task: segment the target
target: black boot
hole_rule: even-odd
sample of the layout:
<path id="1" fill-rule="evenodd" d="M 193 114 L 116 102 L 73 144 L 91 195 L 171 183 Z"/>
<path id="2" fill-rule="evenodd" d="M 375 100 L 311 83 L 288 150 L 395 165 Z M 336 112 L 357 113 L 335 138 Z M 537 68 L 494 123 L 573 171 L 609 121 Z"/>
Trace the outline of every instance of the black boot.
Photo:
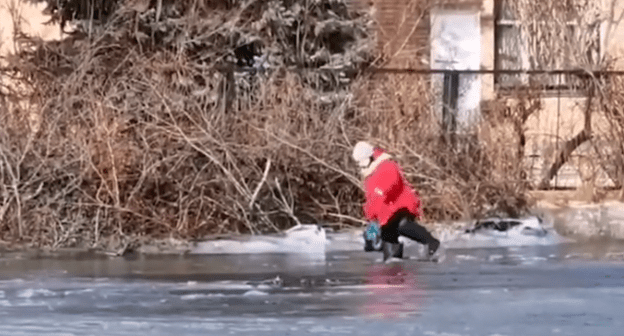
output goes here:
<path id="1" fill-rule="evenodd" d="M 400 235 L 407 237 L 420 243 L 428 246 L 428 256 L 431 257 L 438 249 L 440 245 L 440 241 L 431 235 L 431 233 L 424 227 L 419 224 L 412 218 L 405 217 L 400 221 L 398 230 Z"/>
<path id="2" fill-rule="evenodd" d="M 402 259 L 403 257 L 403 244 L 399 242 L 400 243 L 397 243 L 383 242 L 383 260 L 385 261 L 391 258 L 397 258 Z"/>
<path id="3" fill-rule="evenodd" d="M 428 253 L 429 257 L 432 257 L 438 249 L 440 245 L 440 241 L 433 237 L 432 236 L 428 244 Z"/>

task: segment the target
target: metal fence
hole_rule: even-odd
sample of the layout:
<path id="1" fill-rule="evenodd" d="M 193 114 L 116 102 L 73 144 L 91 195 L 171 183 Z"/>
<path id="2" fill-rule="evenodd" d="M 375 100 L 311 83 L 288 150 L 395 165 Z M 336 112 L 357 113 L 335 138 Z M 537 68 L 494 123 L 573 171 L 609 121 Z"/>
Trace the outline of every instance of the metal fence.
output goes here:
<path id="1" fill-rule="evenodd" d="M 583 141 L 573 147 L 572 155 L 549 181 L 549 186 L 557 188 L 577 188 L 590 181 L 596 185 L 606 187 L 620 187 L 624 174 L 622 170 L 622 138 L 613 132 L 613 124 L 594 102 L 591 125 L 592 133 L 585 140 L 581 133 L 585 127 L 585 119 L 588 97 L 597 94 L 598 86 L 603 88 L 613 78 L 624 78 L 624 71 L 591 71 L 582 69 L 566 70 L 468 70 L 376 68 L 371 67 L 363 70 L 347 69 L 316 69 L 292 68 L 283 70 L 294 72 L 310 71 L 338 77 L 353 77 L 357 74 L 369 74 L 372 81 L 377 76 L 388 78 L 394 76 L 400 77 L 402 83 L 414 81 L 431 85 L 434 109 L 438 115 L 441 131 L 450 136 L 468 127 L 477 125 L 487 113 L 504 113 L 504 111 L 493 111 L 491 106 L 502 103 L 516 104 L 528 95 L 539 107 L 523 120 L 524 133 L 523 137 L 526 166 L 530 179 L 537 185 L 546 176 L 563 149 L 574 139 Z M 225 78 L 233 79 L 232 73 L 258 74 L 268 69 L 244 68 L 227 69 Z M 605 104 L 605 96 L 601 95 L 601 104 Z M 521 108 L 530 109 L 530 105 Z"/>
<path id="2" fill-rule="evenodd" d="M 623 78 L 624 71 L 555 70 L 551 71 L 491 70 L 442 70 L 420 69 L 372 69 L 376 73 L 396 75 L 426 76 L 431 80 L 434 93 L 434 105 L 438 105 L 438 111 L 443 132 L 452 134 L 461 130 L 462 126 L 478 124 L 486 113 L 504 113 L 506 111 L 493 109 L 493 105 L 507 104 L 525 110 L 516 113 L 526 114 L 517 118 L 523 118 L 523 142 L 527 170 L 531 181 L 538 185 L 549 174 L 562 152 L 572 149 L 571 155 L 550 179 L 550 187 L 561 188 L 576 188 L 588 183 L 603 187 L 621 187 L 623 170 L 622 154 L 623 150 L 621 124 L 605 111 L 616 107 L 617 102 L 609 96 L 609 89 L 613 89 L 613 79 Z M 522 100 L 534 105 L 517 107 Z M 528 111 L 531 107 L 536 107 L 534 111 Z"/>
<path id="3" fill-rule="evenodd" d="M 501 102 L 514 103 L 521 99 L 520 94 L 534 94 L 533 99 L 540 102 L 539 108 L 524 121 L 524 155 L 530 179 L 537 184 L 545 176 L 559 152 L 572 139 L 576 138 L 585 127 L 584 106 L 593 89 L 614 79 L 624 79 L 624 71 L 552 70 L 466 70 L 379 68 L 370 67 L 365 69 L 340 68 L 324 69 L 286 68 L 281 70 L 289 72 L 305 72 L 326 73 L 336 77 L 352 78 L 359 74 L 368 74 L 372 81 L 376 76 L 397 77 L 403 82 L 417 82 L 431 85 L 433 109 L 438 113 L 440 130 L 449 136 L 462 131 L 465 125 L 478 124 L 487 113 L 496 113 L 491 106 Z M 611 120 L 603 113 L 596 113 L 592 120 L 592 135 L 573 149 L 573 155 L 550 181 L 550 187 L 565 188 L 576 188 L 591 179 L 598 185 L 608 187 L 619 187 L 624 181 L 623 136 L 621 132 L 624 122 Z M 206 69 L 221 72 L 224 84 L 222 88 L 223 108 L 229 110 L 235 95 L 236 75 L 256 76 L 271 70 L 257 67 L 229 67 Z M 601 105 L 597 110 L 606 105 L 603 94 Z M 614 131 L 613 126 L 618 123 L 620 128 Z M 11 69 L 0 69 L 5 72 Z"/>

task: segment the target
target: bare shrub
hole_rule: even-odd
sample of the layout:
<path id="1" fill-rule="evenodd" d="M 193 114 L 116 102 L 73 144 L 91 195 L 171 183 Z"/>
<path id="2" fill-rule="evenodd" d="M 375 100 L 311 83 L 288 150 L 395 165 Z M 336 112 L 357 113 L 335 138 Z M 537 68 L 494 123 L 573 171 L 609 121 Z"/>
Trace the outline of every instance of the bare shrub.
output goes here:
<path id="1" fill-rule="evenodd" d="M 599 90 L 600 107 L 608 124 L 608 126 L 602 137 L 603 143 L 597 144 L 596 149 L 602 167 L 612 181 L 616 188 L 622 188 L 624 185 L 624 115 L 623 111 L 624 97 L 623 93 L 624 87 L 624 77 L 615 75 L 613 76 L 608 76 L 601 81 L 601 90 Z M 620 195 L 620 199 L 624 199 L 624 189 Z"/>
<path id="2" fill-rule="evenodd" d="M 508 112 L 506 116 L 502 107 L 496 108 L 478 129 L 461 134 L 454 134 L 455 142 L 450 144 L 442 131 L 442 126 L 432 107 L 433 98 L 429 76 L 399 75 L 378 75 L 364 82 L 366 86 L 357 105 L 359 113 L 353 120 L 354 138 L 371 138 L 394 154 L 405 169 L 408 179 L 413 182 L 423 201 L 425 220 L 457 220 L 492 215 L 522 215 L 527 208 L 526 190 L 527 186 L 520 173 L 522 156 L 508 149 L 513 146 L 517 138 L 495 139 L 483 131 L 510 122 L 518 112 Z"/>
<path id="3" fill-rule="evenodd" d="M 15 104 L 3 114 L 1 151 L 3 240 L 20 239 L 50 246 L 68 246 L 85 243 L 100 246 L 109 244 L 106 237 L 194 237 L 231 232 L 274 232 L 302 222 L 330 218 L 334 221 L 350 217 L 340 209 L 355 204 L 352 191 L 357 189 L 358 178 L 345 171 L 347 145 L 335 140 L 344 136 L 336 131 L 345 123 L 339 112 L 349 105 L 330 87 L 342 88 L 351 75 L 328 72 L 295 73 L 280 70 L 316 54 L 315 67 L 357 67 L 366 60 L 366 40 L 360 37 L 363 21 L 352 15 L 341 21 L 327 12 L 327 7 L 343 16 L 340 3 L 310 3 L 310 16 L 301 7 L 277 8 L 279 2 L 253 4 L 214 13 L 194 8 L 165 7 L 161 22 L 152 10 L 141 13 L 123 8 L 89 37 L 79 31 L 62 42 L 43 43 L 26 38 L 19 55 L 3 73 L 24 90 L 9 92 L 8 97 L 31 104 Z M 332 40 L 322 38 L 333 30 L 353 40 L 343 52 L 331 55 Z M 239 48 L 253 42 L 255 38 L 261 38 L 267 51 L 259 63 L 255 54 L 238 54 Z M 297 20 L 303 21 L 295 32 L 312 37 L 297 43 L 290 35 Z M 234 73 L 230 68 L 249 65 L 261 74 Z M 318 101 L 318 92 L 331 91 L 323 101 Z M 152 31 L 155 19 L 160 28 Z"/>
<path id="4" fill-rule="evenodd" d="M 463 146 L 446 144 L 431 108 L 431 87 L 427 77 L 389 76 L 354 76 L 370 60 L 365 16 L 349 15 L 341 2 L 309 2 L 310 10 L 325 24 L 318 26 L 295 1 L 287 9 L 275 1 L 262 8 L 260 2 L 232 3 L 230 8 L 180 7 L 171 4 L 141 12 L 124 6 L 89 35 L 80 30 L 64 41 L 43 43 L 31 39 L 2 73 L 24 89 L 5 93 L 12 101 L 3 113 L 0 125 L 0 205 L 0 240 L 19 240 L 52 247 L 83 245 L 125 249 L 132 242 L 150 238 L 173 237 L 187 239 L 234 232 L 274 232 L 308 221 L 338 227 L 361 223 L 361 185 L 350 155 L 354 142 L 366 138 L 394 153 L 423 198 L 426 220 L 456 219 L 483 215 L 498 210 L 517 215 L 525 206 L 523 183 L 505 172 L 519 156 L 501 156 L 501 141 L 483 142 L 473 134 L 459 139 Z M 322 37 L 333 32 L 352 37 L 341 53 L 332 51 L 332 39 Z M 260 40 L 266 52 L 236 53 Z M 245 67 L 245 72 L 234 71 L 234 65 Z"/>

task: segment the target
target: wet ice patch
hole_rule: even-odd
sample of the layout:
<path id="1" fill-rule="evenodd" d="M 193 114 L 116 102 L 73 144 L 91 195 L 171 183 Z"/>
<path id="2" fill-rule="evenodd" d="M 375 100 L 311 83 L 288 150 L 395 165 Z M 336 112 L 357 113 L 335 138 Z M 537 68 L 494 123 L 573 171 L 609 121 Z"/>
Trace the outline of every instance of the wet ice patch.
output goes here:
<path id="1" fill-rule="evenodd" d="M 270 326 L 262 325 L 251 325 L 247 327 L 231 327 L 229 328 L 231 332 L 231 333 L 238 332 L 245 332 L 272 331 L 272 329 Z"/>
<path id="2" fill-rule="evenodd" d="M 40 301 L 33 301 L 29 299 L 28 299 L 24 301 L 19 301 L 14 304 L 14 306 L 25 307 L 36 307 L 47 306 L 51 311 L 52 309 L 52 307 L 48 304 L 46 302 Z"/>
<path id="3" fill-rule="evenodd" d="M 467 260 L 474 261 L 472 260 L 477 260 L 479 259 L 475 256 L 471 255 L 456 255 L 455 258 L 459 260 Z"/>
<path id="4" fill-rule="evenodd" d="M 299 321 L 298 320 L 297 324 L 302 325 L 315 324 L 315 321 L 310 319 L 303 319 Z"/>
<path id="5" fill-rule="evenodd" d="M 94 289 L 90 288 L 86 289 L 69 290 L 65 291 L 64 294 L 66 296 L 73 295 L 77 295 L 94 292 Z"/>
<path id="6" fill-rule="evenodd" d="M 149 323 L 145 322 L 133 321 L 121 321 L 121 323 L 120 324 L 124 326 L 138 328 L 146 328 L 150 326 Z"/>
<path id="7" fill-rule="evenodd" d="M 183 328 L 192 329 L 197 329 L 214 331 L 221 330 L 225 329 L 226 325 L 223 323 L 211 323 L 205 322 L 207 323 L 192 323 L 183 325 Z"/>
<path id="8" fill-rule="evenodd" d="M 441 332 L 439 333 L 434 331 L 426 331 L 424 334 L 428 336 L 465 336 L 462 334 L 453 333 Z"/>
<path id="9" fill-rule="evenodd" d="M 345 255 L 337 255 L 333 256 L 333 259 L 340 260 L 346 260 L 350 259 L 350 257 Z"/>
<path id="10" fill-rule="evenodd" d="M 354 332 L 354 328 L 349 326 L 347 327 L 340 327 L 342 326 L 337 327 L 331 326 L 333 327 L 319 326 L 315 326 L 307 330 L 309 333 L 313 333 L 334 334 L 353 334 Z"/>
<path id="11" fill-rule="evenodd" d="M 565 256 L 565 259 L 592 259 L 593 257 L 594 256 L 590 253 L 570 253 Z"/>
<path id="12" fill-rule="evenodd" d="M 19 284 L 25 283 L 25 280 L 20 278 L 15 278 L 17 279 L 5 280 L 0 280 L 0 285 L 4 285 Z"/>
<path id="13" fill-rule="evenodd" d="M 54 296 L 57 294 L 47 289 L 24 289 L 26 290 L 19 291 L 16 297 L 28 299 L 35 297 L 42 296 L 47 297 Z"/>

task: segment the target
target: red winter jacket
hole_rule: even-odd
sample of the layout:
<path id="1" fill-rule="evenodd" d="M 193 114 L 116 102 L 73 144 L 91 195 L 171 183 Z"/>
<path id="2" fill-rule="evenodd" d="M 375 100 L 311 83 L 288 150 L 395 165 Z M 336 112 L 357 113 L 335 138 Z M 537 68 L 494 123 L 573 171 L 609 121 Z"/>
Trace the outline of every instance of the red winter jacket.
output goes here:
<path id="1" fill-rule="evenodd" d="M 366 201 L 364 205 L 364 213 L 366 218 L 370 221 L 378 221 L 381 226 L 386 225 L 392 216 L 401 209 L 405 209 L 418 218 L 422 217 L 421 208 L 421 202 L 416 192 L 405 178 L 399 165 L 391 159 L 389 155 L 380 149 L 375 149 L 373 156 L 373 161 L 370 166 L 362 171 L 364 178 L 364 186 L 366 197 Z"/>

